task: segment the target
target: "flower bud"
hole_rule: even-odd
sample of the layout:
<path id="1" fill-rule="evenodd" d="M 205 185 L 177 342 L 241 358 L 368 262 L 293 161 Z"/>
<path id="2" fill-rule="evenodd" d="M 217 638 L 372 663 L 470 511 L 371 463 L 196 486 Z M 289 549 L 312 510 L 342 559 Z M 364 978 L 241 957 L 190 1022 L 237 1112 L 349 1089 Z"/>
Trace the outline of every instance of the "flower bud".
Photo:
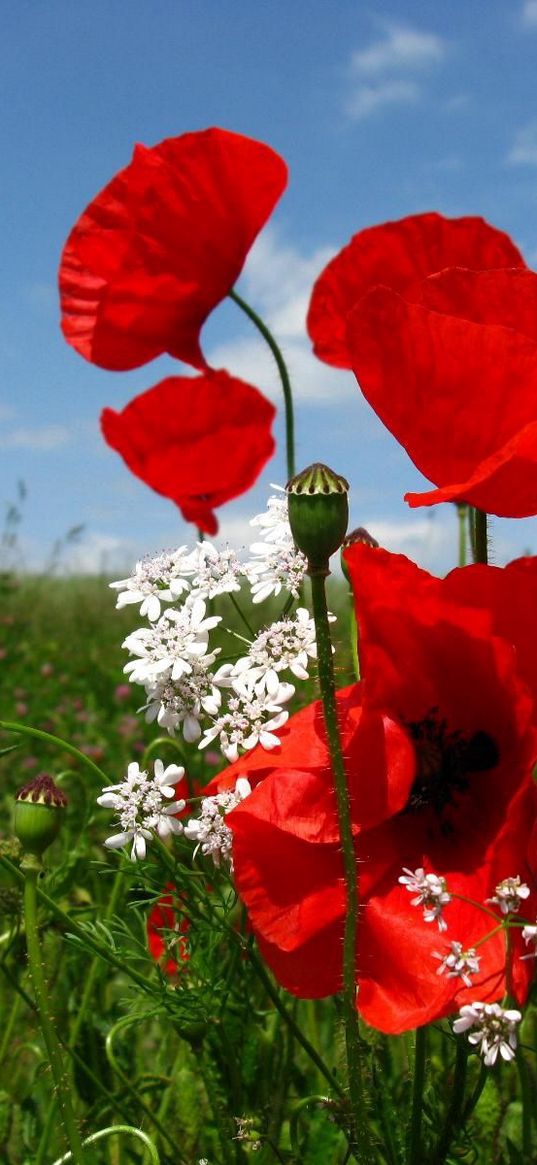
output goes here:
<path id="1" fill-rule="evenodd" d="M 48 846 L 55 840 L 60 828 L 63 811 L 67 804 L 67 799 L 49 774 L 42 773 L 20 789 L 16 795 L 16 802 L 14 820 L 14 830 L 26 853 L 40 857 Z"/>
<path id="2" fill-rule="evenodd" d="M 328 562 L 331 555 L 340 547 L 347 528 L 348 518 L 348 481 L 321 463 L 315 463 L 291 479 L 287 484 L 289 522 L 295 543 L 308 559 L 308 573 L 328 573 Z"/>
<path id="3" fill-rule="evenodd" d="M 345 550 L 356 544 L 363 544 L 373 548 L 378 548 L 380 543 L 363 527 L 359 527 L 346 534 L 341 547 L 341 565 L 343 573 L 348 582 L 350 582 L 350 578 L 347 566 L 345 560 Z"/>

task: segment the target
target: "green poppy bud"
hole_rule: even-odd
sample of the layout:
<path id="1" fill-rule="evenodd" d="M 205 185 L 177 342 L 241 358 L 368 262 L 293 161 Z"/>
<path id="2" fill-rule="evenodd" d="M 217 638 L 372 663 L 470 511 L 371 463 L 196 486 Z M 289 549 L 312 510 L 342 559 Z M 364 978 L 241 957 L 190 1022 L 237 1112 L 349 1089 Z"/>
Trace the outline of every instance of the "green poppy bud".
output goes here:
<path id="1" fill-rule="evenodd" d="M 67 799 L 49 774 L 41 773 L 37 777 L 20 789 L 16 795 L 14 822 L 14 830 L 26 853 L 40 857 L 48 846 L 55 840 L 61 826 L 62 812 L 67 804 Z"/>
<path id="2" fill-rule="evenodd" d="M 330 557 L 341 545 L 348 525 L 348 481 L 321 463 L 315 463 L 291 479 L 287 484 L 289 522 L 295 543 L 308 559 L 308 573 L 328 573 L 328 562 Z"/>

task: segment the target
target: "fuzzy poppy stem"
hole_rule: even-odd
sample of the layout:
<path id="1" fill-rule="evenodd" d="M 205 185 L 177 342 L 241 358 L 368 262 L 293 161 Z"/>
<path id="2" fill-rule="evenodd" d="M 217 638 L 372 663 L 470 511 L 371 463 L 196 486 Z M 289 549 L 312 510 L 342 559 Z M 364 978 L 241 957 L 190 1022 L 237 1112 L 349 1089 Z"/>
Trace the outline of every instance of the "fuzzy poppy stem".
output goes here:
<path id="1" fill-rule="evenodd" d="M 474 519 L 474 563 L 488 564 L 488 542 L 487 519 L 487 513 L 475 508 L 473 513 Z"/>
<path id="2" fill-rule="evenodd" d="M 343 859 L 347 903 L 343 949 L 343 1007 L 349 1087 L 352 1110 L 352 1139 L 358 1161 L 368 1165 L 375 1159 L 369 1129 L 362 1077 L 360 1038 L 357 1009 L 356 958 L 357 929 L 359 904 L 357 866 L 352 831 L 349 794 L 338 725 L 332 651 L 325 588 L 326 571 L 310 571 L 313 612 L 316 634 L 319 683 L 324 713 L 326 733 L 333 774 Z"/>
<path id="3" fill-rule="evenodd" d="M 412 1107 L 408 1138 L 408 1165 L 420 1165 L 423 1159 L 422 1154 L 422 1133 L 423 1093 L 424 1089 L 427 1047 L 427 1027 L 419 1027 L 415 1033 L 415 1046 Z"/>
<path id="4" fill-rule="evenodd" d="M 41 867 L 40 861 L 32 855 L 26 855 L 22 864 L 25 879 L 24 894 L 24 905 L 27 949 L 29 970 L 34 988 L 36 1003 L 43 1037 L 47 1051 L 66 1137 L 70 1148 L 70 1157 L 76 1165 L 84 1165 L 86 1159 L 71 1103 L 69 1083 L 65 1070 L 61 1051 L 49 1009 L 47 988 L 45 982 L 38 931 L 37 908 L 37 882 Z"/>
<path id="5" fill-rule="evenodd" d="M 292 389 L 288 370 L 281 351 L 276 341 L 264 322 L 245 300 L 233 289 L 227 294 L 235 302 L 248 317 L 258 330 L 270 349 L 276 362 L 284 396 L 286 437 L 287 473 L 288 478 L 294 477 L 295 471 L 294 411 Z"/>

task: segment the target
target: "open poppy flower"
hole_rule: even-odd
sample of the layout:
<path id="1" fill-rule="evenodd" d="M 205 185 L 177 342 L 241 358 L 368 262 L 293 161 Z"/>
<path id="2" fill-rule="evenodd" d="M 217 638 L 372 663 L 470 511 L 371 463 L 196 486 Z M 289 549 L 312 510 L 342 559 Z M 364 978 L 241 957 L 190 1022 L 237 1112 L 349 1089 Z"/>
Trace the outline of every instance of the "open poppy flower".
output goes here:
<path id="1" fill-rule="evenodd" d="M 447 218 L 434 212 L 415 215 L 362 230 L 331 260 L 316 281 L 312 293 L 307 321 L 308 331 L 319 359 L 337 367 L 352 368 L 347 336 L 347 320 L 349 313 L 362 296 L 378 284 L 389 287 L 413 301 L 415 290 L 427 276 L 446 268 L 461 267 L 474 270 L 484 270 L 508 267 L 526 267 L 523 258 L 508 236 L 479 217 Z"/>
<path id="2" fill-rule="evenodd" d="M 200 348 L 199 333 L 208 315 L 229 292 L 240 273 L 249 250 L 285 188 L 288 170 L 282 158 L 265 144 L 217 127 L 164 140 L 152 148 L 136 145 L 132 159 L 90 203 L 70 233 L 62 255 L 59 276 L 63 332 L 67 341 L 89 361 L 109 370 L 132 370 L 165 352 L 200 369 L 208 367 Z"/>
<path id="3" fill-rule="evenodd" d="M 519 874 L 532 889 L 523 911 L 531 921 L 537 911 L 535 878 L 526 858 L 536 809 L 532 770 L 537 754 L 534 700 L 518 672 L 511 628 L 502 639 L 495 612 L 466 600 L 462 571 L 460 585 L 434 578 L 404 558 L 357 543 L 345 553 L 356 596 L 363 680 L 338 693 L 338 709 L 350 791 L 360 899 L 357 956 L 360 1011 L 367 1022 L 388 1033 L 399 1033 L 447 1015 L 472 999 L 497 1000 L 506 990 L 506 949 L 502 932 L 488 938 L 495 920 L 462 898 L 484 904 L 502 880 Z M 331 769 L 319 704 L 294 715 L 279 732 L 282 748 L 264 756 L 256 749 L 217 778 L 221 788 L 246 773 L 255 789 L 226 819 L 232 832 L 235 880 L 263 954 L 282 985 L 300 997 L 318 997 L 341 990 L 345 893 Z M 444 878 L 452 898 L 445 907 L 446 935 L 424 917 L 399 879 L 405 867 Z M 438 972 L 453 942 L 479 953 L 479 966 L 469 986 L 462 978 Z M 520 959 L 524 946 L 519 930 L 513 931 L 508 970 L 511 990 L 522 1001 L 534 968 Z M 507 580 L 502 595 L 509 600 Z"/>
<path id="4" fill-rule="evenodd" d="M 388 287 L 377 287 L 365 294 L 348 316 L 348 339 L 352 365 L 362 391 L 382 421 L 407 451 L 418 469 L 439 488 L 425 492 L 404 495 L 412 507 L 446 501 L 468 502 L 485 511 L 506 517 L 525 517 L 537 512 L 537 275 L 521 268 L 482 272 L 454 269 L 431 276 L 412 292 L 412 300 Z"/>
<path id="5" fill-rule="evenodd" d="M 120 454 L 132 472 L 158 493 L 168 497 L 178 505 L 184 518 L 211 535 L 219 528 L 212 509 L 239 495 L 251 486 L 274 451 L 274 441 L 270 431 L 275 412 L 274 406 L 255 388 L 221 370 L 193 377 L 170 377 L 131 400 L 120 413 L 106 407 L 101 414 L 102 432 L 108 444 Z"/>

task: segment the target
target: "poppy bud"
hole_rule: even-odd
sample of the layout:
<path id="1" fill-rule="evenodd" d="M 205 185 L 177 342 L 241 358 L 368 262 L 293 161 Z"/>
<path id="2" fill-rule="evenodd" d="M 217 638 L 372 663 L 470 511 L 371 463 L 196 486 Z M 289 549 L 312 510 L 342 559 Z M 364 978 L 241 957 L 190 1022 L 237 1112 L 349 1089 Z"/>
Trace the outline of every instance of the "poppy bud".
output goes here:
<path id="1" fill-rule="evenodd" d="M 48 846 L 55 840 L 61 826 L 62 812 L 67 804 L 67 799 L 49 774 L 42 773 L 21 788 L 16 795 L 16 801 L 14 821 L 14 830 L 26 853 L 40 857 Z"/>
<path id="2" fill-rule="evenodd" d="M 358 543 L 364 544 L 374 548 L 378 548 L 380 543 L 363 527 L 359 527 L 345 535 L 341 548 L 341 565 L 343 573 L 348 582 L 350 582 L 350 578 L 345 560 L 345 550 L 350 547 Z"/>
<path id="3" fill-rule="evenodd" d="M 289 522 L 296 545 L 307 557 L 309 573 L 328 573 L 328 559 L 340 546 L 345 535 L 348 521 L 348 481 L 321 463 L 315 463 L 291 479 L 287 484 Z"/>

